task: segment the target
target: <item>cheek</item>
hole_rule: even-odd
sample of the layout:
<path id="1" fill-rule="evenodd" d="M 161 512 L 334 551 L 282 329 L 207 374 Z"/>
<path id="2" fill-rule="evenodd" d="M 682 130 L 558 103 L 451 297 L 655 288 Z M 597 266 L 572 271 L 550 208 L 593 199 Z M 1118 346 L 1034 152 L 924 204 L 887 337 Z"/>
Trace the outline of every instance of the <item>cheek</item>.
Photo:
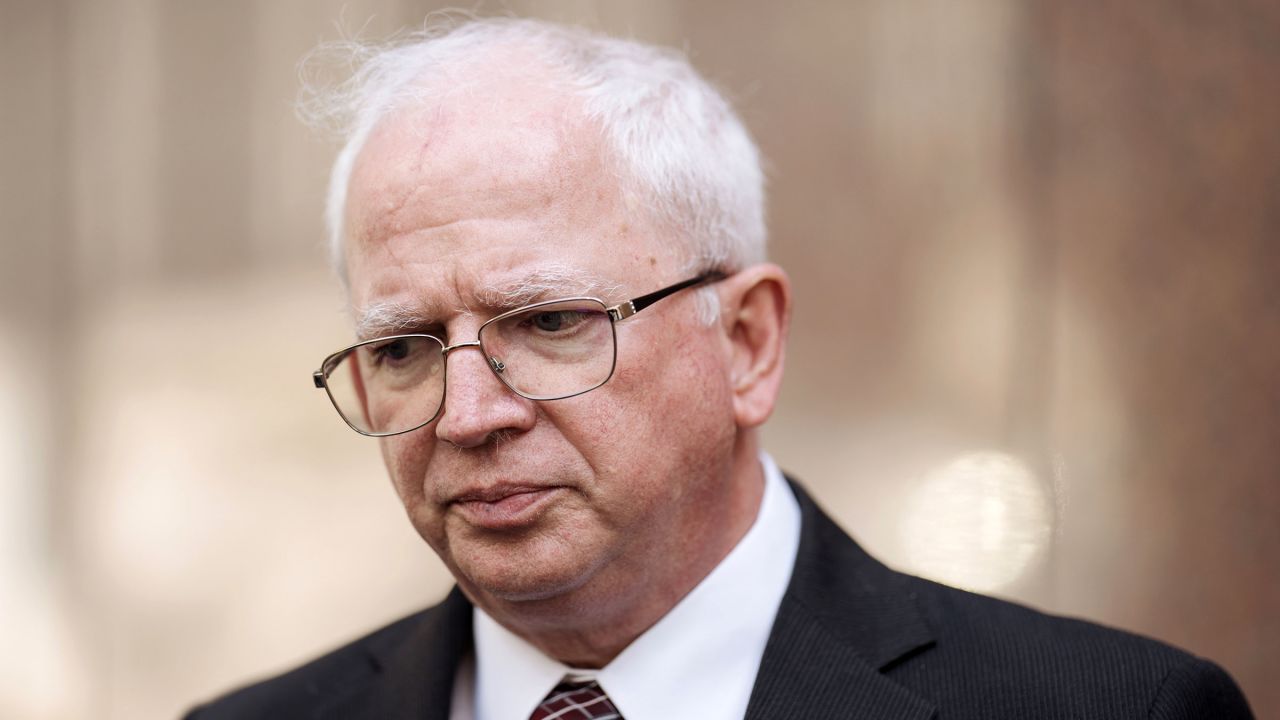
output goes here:
<path id="1" fill-rule="evenodd" d="M 659 357 L 650 359 L 644 366 L 648 376 L 643 382 L 647 386 L 643 394 L 662 404 L 666 410 L 690 413 L 720 422 L 731 422 L 731 393 L 728 368 L 722 357 L 718 354 L 710 330 L 701 330 L 695 334 L 684 334 L 679 341 L 661 348 Z"/>
<path id="2" fill-rule="evenodd" d="M 734 434 L 732 392 L 726 367 L 706 338 L 686 336 L 684 341 L 654 349 L 621 365 L 613 380 L 618 381 L 602 420 L 612 429 L 615 459 L 624 472 L 635 473 L 638 468 L 650 467 L 657 473 L 669 473 L 708 470 L 707 466 L 723 459 L 727 437 L 730 441 Z"/>
<path id="3" fill-rule="evenodd" d="M 407 509 L 412 513 L 423 505 L 425 499 L 423 481 L 426 469 L 435 446 L 430 428 L 424 428 L 405 434 L 381 439 L 380 446 L 385 465 L 397 493 Z"/>

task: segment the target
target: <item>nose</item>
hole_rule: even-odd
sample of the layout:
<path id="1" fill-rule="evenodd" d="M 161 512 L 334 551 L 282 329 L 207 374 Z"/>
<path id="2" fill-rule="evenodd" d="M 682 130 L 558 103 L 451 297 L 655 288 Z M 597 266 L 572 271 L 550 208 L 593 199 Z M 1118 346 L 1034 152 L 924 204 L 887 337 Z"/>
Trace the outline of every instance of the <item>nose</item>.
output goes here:
<path id="1" fill-rule="evenodd" d="M 446 376 L 444 404 L 434 429 L 439 439 L 461 448 L 477 447 L 485 444 L 497 433 L 504 431 L 522 432 L 531 429 L 536 419 L 536 410 L 533 402 L 514 393 L 494 375 L 487 358 L 476 342 L 459 344 L 448 349 L 445 367 Z"/>

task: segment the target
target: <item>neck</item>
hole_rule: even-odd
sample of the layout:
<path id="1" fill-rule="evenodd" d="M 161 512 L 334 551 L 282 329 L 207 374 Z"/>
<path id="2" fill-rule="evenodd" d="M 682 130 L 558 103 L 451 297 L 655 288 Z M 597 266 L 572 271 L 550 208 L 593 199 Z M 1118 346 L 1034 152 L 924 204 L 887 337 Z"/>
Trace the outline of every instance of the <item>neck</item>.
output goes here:
<path id="1" fill-rule="evenodd" d="M 498 622 L 549 656 L 576 669 L 602 668 L 679 603 L 695 587 L 729 554 L 756 521 L 763 495 L 764 477 L 758 456 L 758 444 L 753 431 L 745 431 L 734 445 L 731 469 L 708 490 L 708 497 L 686 499 L 695 531 L 665 538 L 672 561 L 659 567 L 629 563 L 626 556 L 614 560 L 573 591 L 545 599 L 508 601 L 463 588 L 473 601 Z"/>

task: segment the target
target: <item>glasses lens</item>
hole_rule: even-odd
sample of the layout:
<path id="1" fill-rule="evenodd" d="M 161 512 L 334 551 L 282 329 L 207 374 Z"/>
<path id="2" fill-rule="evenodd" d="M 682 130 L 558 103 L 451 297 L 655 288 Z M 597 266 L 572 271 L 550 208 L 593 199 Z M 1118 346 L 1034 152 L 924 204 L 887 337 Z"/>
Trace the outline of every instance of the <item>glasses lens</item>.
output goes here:
<path id="1" fill-rule="evenodd" d="M 422 334 L 379 339 L 358 345 L 330 361 L 324 368 L 327 390 L 340 414 L 357 431 L 372 435 L 392 434 L 416 428 L 433 419 L 442 404 L 445 381 L 443 347 L 436 338 Z"/>
<path id="2" fill-rule="evenodd" d="M 615 357 L 615 343 L 613 327 L 604 304 L 590 299 L 576 299 L 536 305 L 513 314 L 496 318 L 481 328 L 479 341 L 492 367 L 507 385 L 522 395 L 534 399 L 556 399 L 582 393 L 595 388 L 607 381 L 613 372 Z"/>

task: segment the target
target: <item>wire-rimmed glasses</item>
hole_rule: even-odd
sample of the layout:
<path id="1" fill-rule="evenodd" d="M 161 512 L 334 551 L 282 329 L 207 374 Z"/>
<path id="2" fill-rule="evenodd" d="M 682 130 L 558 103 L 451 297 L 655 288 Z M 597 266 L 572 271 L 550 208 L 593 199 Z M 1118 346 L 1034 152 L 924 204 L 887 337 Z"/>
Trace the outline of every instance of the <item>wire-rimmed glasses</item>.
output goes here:
<path id="1" fill-rule="evenodd" d="M 452 351 L 473 346 L 484 354 L 488 367 L 507 387 L 520 396 L 539 401 L 563 399 L 595 390 L 611 378 L 616 364 L 616 323 L 681 290 L 725 278 L 722 272 L 709 272 L 610 307 L 594 297 L 573 297 L 539 302 L 499 314 L 480 326 L 476 340 L 448 345 L 441 339 L 429 334 L 401 334 L 360 342 L 327 356 L 313 376 L 315 387 L 325 389 L 339 415 L 357 433 L 378 438 L 417 430 L 435 420 L 443 408 L 446 386 L 446 359 Z"/>

